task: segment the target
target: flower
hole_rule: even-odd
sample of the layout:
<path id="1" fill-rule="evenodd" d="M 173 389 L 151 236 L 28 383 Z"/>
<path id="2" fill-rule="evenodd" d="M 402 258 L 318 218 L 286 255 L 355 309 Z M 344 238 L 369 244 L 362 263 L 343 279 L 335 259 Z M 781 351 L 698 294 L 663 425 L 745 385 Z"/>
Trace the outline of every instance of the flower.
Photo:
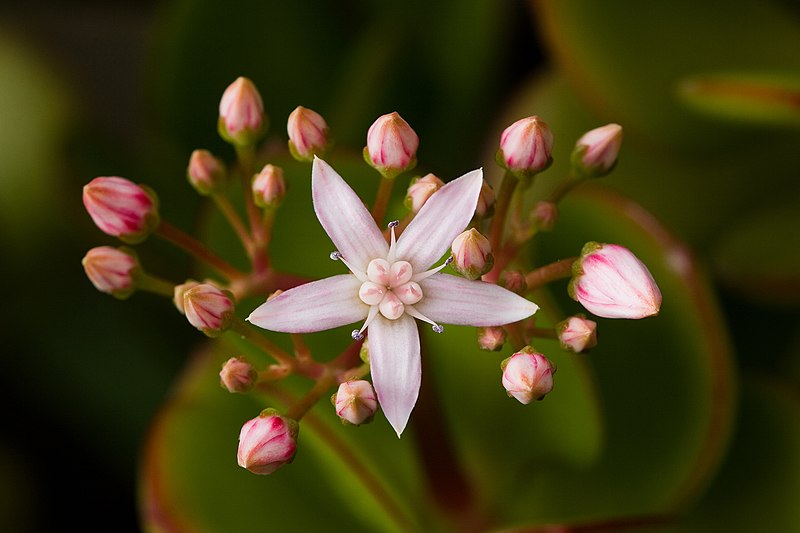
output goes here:
<path id="1" fill-rule="evenodd" d="M 411 127 L 396 111 L 379 117 L 368 130 L 367 139 L 367 145 L 364 150 L 365 160 L 385 176 L 393 177 L 402 172 L 413 168 L 416 164 L 416 154 L 419 144 L 419 139 L 416 133 Z"/>
<path id="2" fill-rule="evenodd" d="M 245 392 L 251 389 L 255 383 L 258 376 L 256 370 L 247 360 L 242 357 L 232 357 L 223 365 L 220 374 L 220 385 L 232 393 Z"/>
<path id="3" fill-rule="evenodd" d="M 477 230 L 472 228 L 463 232 L 454 239 L 451 248 L 452 254 L 454 259 L 453 264 L 453 268 L 467 279 L 474 280 L 480 277 L 491 270 L 494 261 L 489 240 Z"/>
<path id="4" fill-rule="evenodd" d="M 662 301 L 662 295 L 655 281 L 646 266 L 628 249 L 619 245 L 590 242 L 584 246 L 581 256 L 573 266 L 573 276 L 567 288 L 571 297 L 582 304 L 589 311 L 599 317 L 637 319 L 658 315 Z"/>
<path id="5" fill-rule="evenodd" d="M 102 246 L 89 250 L 83 259 L 82 264 L 89 279 L 98 290 L 111 295 L 119 299 L 124 299 L 130 296 L 136 289 L 136 280 L 141 270 L 138 260 L 134 251 L 124 247 L 118 248 Z"/>
<path id="6" fill-rule="evenodd" d="M 367 380 L 354 380 L 341 383 L 336 393 L 332 398 L 337 414 L 344 424 L 360 425 L 371 421 L 377 409 L 377 401 L 373 387 Z"/>
<path id="7" fill-rule="evenodd" d="M 255 175 L 252 182 L 252 187 L 253 199 L 257 206 L 264 208 L 273 208 L 278 206 L 282 201 L 286 191 L 286 185 L 282 168 L 270 164 L 266 164 L 259 174 Z"/>
<path id="8" fill-rule="evenodd" d="M 218 130 L 223 139 L 236 145 L 242 146 L 249 145 L 256 141 L 267 128 L 262 97 L 252 81 L 244 77 L 239 77 L 226 88 L 220 101 L 219 108 Z"/>
<path id="9" fill-rule="evenodd" d="M 224 291 L 210 284 L 199 284 L 187 289 L 183 292 L 184 306 L 184 312 L 187 319 L 192 325 L 210 337 L 217 336 L 230 327 L 233 316 L 234 308 L 233 297 L 228 291 Z"/>
<path id="10" fill-rule="evenodd" d="M 159 225 L 158 202 L 155 193 L 148 188 L 121 177 L 97 177 L 83 187 L 83 203 L 91 218 L 100 230 L 129 244 L 135 244 L 142 241 Z"/>
<path id="11" fill-rule="evenodd" d="M 569 317 L 556 325 L 555 329 L 562 348 L 566 350 L 578 353 L 584 352 L 597 345 L 596 322 L 586 319 L 582 314 Z"/>
<path id="12" fill-rule="evenodd" d="M 322 155 L 330 143 L 328 125 L 322 116 L 310 109 L 299 106 L 289 115 L 287 122 L 287 132 L 289 137 L 288 146 L 293 157 L 300 161 L 311 161 L 315 155 Z"/>
<path id="13" fill-rule="evenodd" d="M 538 352 L 527 346 L 501 363 L 502 373 L 502 384 L 509 396 L 513 397 L 523 404 L 527 404 L 534 400 L 541 400 L 553 389 L 553 374 L 556 370 L 555 366 L 543 355 Z"/>
<path id="14" fill-rule="evenodd" d="M 397 240 L 394 235 L 395 222 L 391 224 L 391 244 L 387 243 L 369 212 L 356 194 L 326 162 L 317 157 L 312 165 L 312 195 L 316 215 L 337 249 L 330 257 L 342 260 L 351 272 L 309 283 L 286 291 L 258 307 L 247 319 L 254 324 L 269 330 L 292 333 L 315 332 L 362 321 L 364 326 L 352 332 L 355 339 L 368 331 L 372 380 L 381 408 L 398 435 L 402 433 L 417 399 L 421 380 L 420 342 L 414 318 L 431 324 L 435 332 L 443 332 L 440 322 L 459 325 L 492 326 L 516 322 L 533 314 L 539 308 L 534 303 L 494 284 L 438 273 L 444 265 L 428 270 L 444 253 L 473 216 L 482 183 L 482 170 L 475 170 L 447 184 L 431 196 Z"/>
<path id="15" fill-rule="evenodd" d="M 222 183 L 226 176 L 226 171 L 224 163 L 207 150 L 197 149 L 192 152 L 187 170 L 187 177 L 191 185 L 202 195 L 208 195 L 214 192 Z"/>
<path id="16" fill-rule="evenodd" d="M 516 121 L 502 132 L 500 139 L 500 147 L 498 155 L 498 159 L 508 171 L 529 175 L 535 174 L 544 170 L 551 164 L 551 154 L 553 143 L 553 136 L 547 124 L 537 116 L 532 116 Z"/>
<path id="17" fill-rule="evenodd" d="M 600 177 L 609 173 L 616 164 L 622 141 L 622 126 L 612 123 L 586 132 L 577 142 L 572 154 L 571 159 L 574 168 L 581 174 L 587 177 Z"/>
<path id="18" fill-rule="evenodd" d="M 273 409 L 265 409 L 259 416 L 246 422 L 241 429 L 237 457 L 239 465 L 256 474 L 266 475 L 274 472 L 285 464 L 291 462 L 296 452 L 298 428 L 297 422 L 289 418 L 281 416 Z"/>

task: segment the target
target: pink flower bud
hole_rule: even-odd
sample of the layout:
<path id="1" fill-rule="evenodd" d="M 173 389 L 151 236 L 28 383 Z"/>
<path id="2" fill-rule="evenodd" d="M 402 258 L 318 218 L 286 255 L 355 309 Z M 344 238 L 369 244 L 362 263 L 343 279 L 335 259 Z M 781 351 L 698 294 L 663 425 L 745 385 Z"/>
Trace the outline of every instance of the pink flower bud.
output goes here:
<path id="1" fill-rule="evenodd" d="M 229 292 L 221 290 L 210 284 L 199 284 L 184 292 L 184 309 L 187 320 L 195 327 L 210 337 L 216 337 L 229 327 L 233 317 L 234 305 L 232 296 Z"/>
<path id="2" fill-rule="evenodd" d="M 173 303 L 177 309 L 181 314 L 185 314 L 184 301 L 184 296 L 185 292 L 194 287 L 198 286 L 200 283 L 194 280 L 190 279 L 184 283 L 175 286 L 173 290 Z"/>
<path id="3" fill-rule="evenodd" d="M 555 329 L 558 335 L 559 340 L 563 349 L 577 353 L 584 352 L 597 345 L 596 326 L 596 322 L 586 319 L 582 314 L 570 317 L 556 325 Z"/>
<path id="4" fill-rule="evenodd" d="M 297 422 L 289 418 L 281 416 L 274 409 L 265 409 L 259 416 L 245 423 L 240 432 L 237 457 L 239 465 L 256 474 L 264 475 L 273 473 L 283 465 L 291 462 L 296 452 L 298 428 Z"/>
<path id="5" fill-rule="evenodd" d="M 490 327 L 481 327 L 477 328 L 478 344 L 480 349 L 490 351 L 498 351 L 502 349 L 507 337 L 507 332 L 503 327 L 497 326 Z"/>
<path id="6" fill-rule="evenodd" d="M 527 404 L 534 400 L 540 400 L 553 389 L 553 376 L 557 368 L 546 357 L 527 346 L 501 363 L 502 373 L 502 383 L 509 396 L 515 398 L 523 404 Z"/>
<path id="7" fill-rule="evenodd" d="M 445 185 L 438 177 L 430 173 L 423 177 L 413 179 L 409 187 L 405 201 L 406 206 L 413 213 L 417 213 L 422 207 L 431 195 Z"/>
<path id="8" fill-rule="evenodd" d="M 516 270 L 506 270 L 501 273 L 499 281 L 499 285 L 517 294 L 522 294 L 526 291 L 528 287 L 525 275 L 521 272 Z"/>
<path id="9" fill-rule="evenodd" d="M 159 224 L 158 206 L 157 197 L 153 191 L 124 178 L 118 177 L 98 177 L 83 187 L 83 202 L 94 223 L 106 234 L 117 237 L 124 242 L 134 244 L 143 241 Z"/>
<path id="10" fill-rule="evenodd" d="M 224 181 L 226 174 L 226 170 L 222 161 L 206 150 L 199 149 L 192 152 L 187 170 L 187 177 L 192 186 L 202 195 L 208 195 L 215 191 Z"/>
<path id="11" fill-rule="evenodd" d="M 263 102 L 260 94 L 252 81 L 244 77 L 238 77 L 224 92 L 219 105 L 219 116 L 218 129 L 221 136 L 230 143 L 241 146 L 254 144 L 266 129 L 266 118 L 264 114 Z"/>
<path id="12" fill-rule="evenodd" d="M 540 231 L 551 231 L 554 227 L 558 218 L 558 208 L 555 203 L 547 201 L 539 201 L 534 206 L 531 213 L 531 221 L 536 229 Z"/>
<path id="13" fill-rule="evenodd" d="M 220 372 L 220 383 L 222 387 L 233 393 L 245 392 L 252 388 L 257 378 L 257 372 L 249 362 L 243 358 L 239 357 L 232 357 L 223 366 Z"/>
<path id="14" fill-rule="evenodd" d="M 264 208 L 270 208 L 277 207 L 282 201 L 286 191 L 286 186 L 282 168 L 268 164 L 254 178 L 252 183 L 253 199 L 257 206 Z"/>
<path id="15" fill-rule="evenodd" d="M 484 181 L 481 189 L 476 207 L 475 214 L 478 218 L 486 218 L 493 215 L 496 197 L 493 190 L 486 181 Z"/>
<path id="16" fill-rule="evenodd" d="M 373 387 L 368 381 L 362 380 L 354 380 L 341 383 L 336 394 L 331 398 L 337 413 L 343 423 L 357 426 L 361 424 L 370 422 L 377 410 L 377 399 Z"/>
<path id="17" fill-rule="evenodd" d="M 473 280 L 477 279 L 487 272 L 490 271 L 494 263 L 491 247 L 488 239 L 475 229 L 471 228 L 457 236 L 453 242 L 451 250 L 454 258 L 453 267 L 466 278 Z"/>
<path id="18" fill-rule="evenodd" d="M 577 170 L 579 175 L 590 177 L 598 177 L 608 174 L 616 164 L 622 140 L 622 127 L 613 123 L 592 130 L 584 134 L 577 142 L 571 157 L 573 167 Z"/>
<path id="19" fill-rule="evenodd" d="M 385 176 L 393 177 L 402 172 L 413 168 L 416 164 L 416 154 L 420 140 L 417 135 L 409 125 L 396 111 L 378 118 L 368 130 L 367 139 L 367 145 L 364 150 L 365 160 Z"/>
<path id="20" fill-rule="evenodd" d="M 540 172 L 547 168 L 551 162 L 551 154 L 553 143 L 553 137 L 548 125 L 537 116 L 532 116 L 516 121 L 502 132 L 500 139 L 500 149 L 498 155 L 498 161 L 510 171 L 530 175 Z"/>
<path id="21" fill-rule="evenodd" d="M 573 266 L 573 275 L 568 288 L 570 296 L 595 315 L 608 318 L 622 318 L 637 319 L 658 314 L 662 300 L 660 290 L 646 266 L 629 250 L 619 245 L 590 242 L 585 245 L 580 258 Z"/>
<path id="22" fill-rule="evenodd" d="M 92 248 L 83 258 L 82 264 L 89 279 L 98 290 L 111 295 L 119 299 L 124 299 L 130 296 L 136 289 L 136 278 L 141 269 L 135 254 L 132 250 L 123 247 L 119 249 L 107 246 Z"/>
<path id="23" fill-rule="evenodd" d="M 312 161 L 315 155 L 321 157 L 329 146 L 329 128 L 324 118 L 314 111 L 299 105 L 288 117 L 287 128 L 289 139 L 288 143 L 291 154 L 297 161 Z"/>

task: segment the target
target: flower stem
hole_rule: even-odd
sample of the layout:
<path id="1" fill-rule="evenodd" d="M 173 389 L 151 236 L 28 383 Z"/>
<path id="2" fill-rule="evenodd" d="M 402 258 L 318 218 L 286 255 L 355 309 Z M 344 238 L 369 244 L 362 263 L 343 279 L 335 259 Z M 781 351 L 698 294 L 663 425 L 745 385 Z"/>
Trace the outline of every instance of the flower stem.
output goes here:
<path id="1" fill-rule="evenodd" d="M 573 257 L 565 259 L 546 265 L 528 273 L 525 278 L 528 286 L 528 290 L 532 291 L 546 284 L 556 280 L 570 277 L 572 273 L 572 265 L 579 258 Z"/>
<path id="2" fill-rule="evenodd" d="M 556 332 L 554 328 L 532 328 L 529 332 L 532 337 L 546 339 L 554 339 L 558 338 L 558 334 Z"/>
<path id="3" fill-rule="evenodd" d="M 252 326 L 238 317 L 234 317 L 230 329 L 239 334 L 245 339 L 269 355 L 281 365 L 293 371 L 297 367 L 296 360 L 289 354 L 277 345 L 259 333 L 254 330 Z"/>
<path id="4" fill-rule="evenodd" d="M 211 251 L 202 243 L 181 230 L 162 220 L 157 229 L 156 234 L 177 246 L 214 269 L 220 274 L 229 280 L 234 280 L 243 277 L 242 273 Z"/>
<path id="5" fill-rule="evenodd" d="M 253 267 L 256 272 L 262 272 L 267 268 L 266 259 L 264 254 L 265 232 L 261 219 L 260 212 L 253 199 L 252 186 L 252 177 L 255 172 L 255 150 L 253 145 L 246 146 L 237 146 L 236 151 L 239 165 L 243 196 L 250 227 L 250 232 L 253 238 L 254 243 L 254 247 L 252 259 L 253 263 Z"/>
<path id="6" fill-rule="evenodd" d="M 166 296 L 172 298 L 174 295 L 174 284 L 161 278 L 145 273 L 144 273 L 137 279 L 137 287 L 142 290 L 156 294 Z"/>
<path id="7" fill-rule="evenodd" d="M 387 210 L 394 182 L 394 178 L 381 177 L 380 183 L 376 198 L 371 212 L 374 219 L 378 225 L 380 227 Z"/>
<path id="8" fill-rule="evenodd" d="M 500 249 L 503 232 L 509 208 L 511 204 L 511 199 L 519 181 L 517 178 L 507 171 L 503 176 L 500 188 L 495 205 L 495 213 L 492 219 L 490 229 L 489 238 L 492 251 Z"/>
<path id="9" fill-rule="evenodd" d="M 562 181 L 558 185 L 547 197 L 546 201 L 557 204 L 575 187 L 585 180 L 570 174 Z"/>
<path id="10" fill-rule="evenodd" d="M 336 377 L 334 372 L 328 368 L 325 369 L 314 385 L 305 396 L 287 410 L 287 416 L 299 422 L 305 414 L 331 389 L 336 382 Z"/>
<path id="11" fill-rule="evenodd" d="M 236 233 L 252 261 L 254 249 L 252 239 L 248 231 L 239 215 L 227 197 L 214 192 L 211 197 Z"/>

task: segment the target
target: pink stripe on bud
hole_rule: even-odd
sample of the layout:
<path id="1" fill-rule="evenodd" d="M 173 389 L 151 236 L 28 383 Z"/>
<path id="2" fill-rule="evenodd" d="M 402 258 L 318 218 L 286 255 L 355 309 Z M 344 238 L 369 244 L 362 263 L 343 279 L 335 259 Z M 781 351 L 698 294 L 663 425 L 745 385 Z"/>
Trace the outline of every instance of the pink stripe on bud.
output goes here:
<path id="1" fill-rule="evenodd" d="M 119 177 L 98 177 L 83 187 L 83 203 L 95 224 L 106 234 L 117 237 L 127 243 L 134 244 L 143 241 L 159 223 L 157 199 L 152 191 L 127 179 Z"/>
<path id="2" fill-rule="evenodd" d="M 503 371 L 502 383 L 509 396 L 514 397 L 523 404 L 527 404 L 535 400 L 541 400 L 553 389 L 553 375 L 557 368 L 543 355 L 534 351 L 529 345 L 505 360 L 500 364 Z"/>
<path id="3" fill-rule="evenodd" d="M 312 161 L 315 156 L 323 156 L 329 144 L 329 128 L 323 117 L 314 111 L 299 105 L 289 116 L 287 122 L 287 131 L 289 138 L 289 149 L 294 158 L 300 161 Z"/>
<path id="4" fill-rule="evenodd" d="M 229 327 L 233 317 L 234 305 L 232 296 L 228 291 L 224 291 L 210 284 L 200 284 L 190 288 L 183 293 L 184 305 L 184 310 L 187 320 L 195 327 L 211 337 L 217 336 Z"/>
<path id="5" fill-rule="evenodd" d="M 553 137 L 548 125 L 537 116 L 532 116 L 516 121 L 502 132 L 500 139 L 500 154 L 505 167 L 512 172 L 520 172 L 530 174 L 534 174 L 545 169 L 550 165 L 553 142 Z"/>
<path id="6" fill-rule="evenodd" d="M 82 264 L 89 279 L 99 291 L 112 295 L 120 299 L 124 299 L 130 296 L 136 289 L 135 278 L 141 268 L 134 252 L 126 248 L 115 248 L 107 246 L 102 246 L 91 249 L 82 260 Z"/>
<path id="7" fill-rule="evenodd" d="M 335 395 L 331 398 L 337 413 L 343 423 L 357 425 L 370 422 L 377 410 L 378 404 L 374 389 L 368 381 L 364 380 L 355 380 L 341 383 Z"/>
<path id="8" fill-rule="evenodd" d="M 296 452 L 298 428 L 297 422 L 289 418 L 281 416 L 274 409 L 265 409 L 259 416 L 245 423 L 240 432 L 237 459 L 240 466 L 256 474 L 264 475 L 273 473 L 285 464 L 291 462 Z"/>
<path id="9" fill-rule="evenodd" d="M 416 164 L 416 154 L 419 144 L 419 138 L 415 132 L 410 126 L 396 111 L 379 117 L 368 130 L 365 154 L 368 163 L 386 175 L 391 177 L 404 171 L 413 168 Z"/>

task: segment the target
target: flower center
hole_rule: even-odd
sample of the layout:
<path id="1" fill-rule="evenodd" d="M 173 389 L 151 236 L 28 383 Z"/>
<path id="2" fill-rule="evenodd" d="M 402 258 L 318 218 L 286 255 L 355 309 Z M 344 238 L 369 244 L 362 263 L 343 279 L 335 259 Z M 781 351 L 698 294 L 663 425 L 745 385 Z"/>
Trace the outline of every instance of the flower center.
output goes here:
<path id="1" fill-rule="evenodd" d="M 443 327 L 417 311 L 413 306 L 423 299 L 423 292 L 418 282 L 436 273 L 452 261 L 452 256 L 439 267 L 415 274 L 412 265 L 407 261 L 395 258 L 396 241 L 394 228 L 398 225 L 398 220 L 389 224 L 391 235 L 390 249 L 386 257 L 373 259 L 368 263 L 366 273 L 356 269 L 336 250 L 329 255 L 334 260 L 341 260 L 362 283 L 359 289 L 359 299 L 370 307 L 367 318 L 361 329 L 353 330 L 352 337 L 357 340 L 363 339 L 363 332 L 379 313 L 389 320 L 396 320 L 406 313 L 413 317 L 431 324 L 434 331 L 441 334 Z"/>

